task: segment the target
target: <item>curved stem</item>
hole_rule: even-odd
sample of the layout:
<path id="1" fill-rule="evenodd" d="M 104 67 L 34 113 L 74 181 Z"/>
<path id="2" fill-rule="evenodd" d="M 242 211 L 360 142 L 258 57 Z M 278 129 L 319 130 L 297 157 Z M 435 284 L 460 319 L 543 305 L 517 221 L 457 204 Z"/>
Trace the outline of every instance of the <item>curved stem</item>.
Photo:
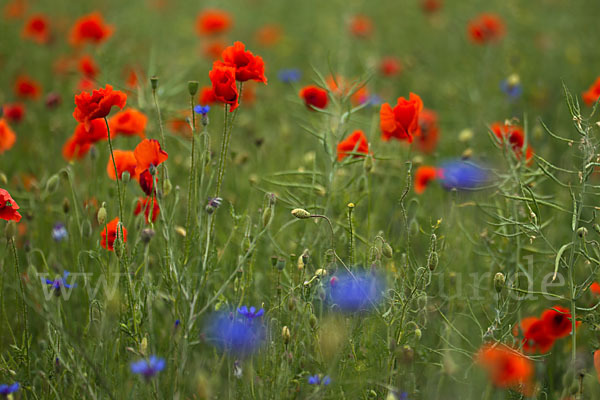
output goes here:
<path id="1" fill-rule="evenodd" d="M 119 219 L 123 224 L 123 208 L 121 195 L 120 182 L 120 176 L 119 176 L 114 156 L 110 130 L 107 118 L 105 116 L 104 120 L 106 125 L 110 153 L 113 166 L 114 170 L 117 187 L 118 200 L 119 206 Z"/>

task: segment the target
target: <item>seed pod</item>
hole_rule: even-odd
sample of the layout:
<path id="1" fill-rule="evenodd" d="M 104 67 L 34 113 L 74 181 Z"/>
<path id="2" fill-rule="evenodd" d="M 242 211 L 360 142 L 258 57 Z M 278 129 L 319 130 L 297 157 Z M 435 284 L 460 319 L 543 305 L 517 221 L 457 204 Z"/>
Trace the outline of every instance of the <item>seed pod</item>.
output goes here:
<path id="1" fill-rule="evenodd" d="M 503 289 L 504 288 L 506 279 L 504 274 L 500 272 L 497 272 L 494 278 L 494 286 L 497 293 L 500 293 Z"/>
<path id="2" fill-rule="evenodd" d="M 286 326 L 285 325 L 282 329 L 282 337 L 284 344 L 288 344 L 291 338 L 291 334 L 289 328 Z"/>
<path id="3" fill-rule="evenodd" d="M 392 258 L 393 256 L 393 250 L 390 244 L 386 242 L 382 245 L 382 254 L 387 258 Z"/>
<path id="4" fill-rule="evenodd" d="M 305 210 L 300 208 L 296 208 L 291 211 L 291 214 L 295 217 L 299 219 L 305 219 L 310 217 L 312 215 L 307 211 Z"/>
<path id="5" fill-rule="evenodd" d="M 150 79 L 152 90 L 156 90 L 158 86 L 158 77 L 154 76 L 150 78 Z"/>
<path id="6" fill-rule="evenodd" d="M 197 93 L 199 85 L 199 82 L 197 81 L 189 81 L 188 84 L 188 91 L 191 96 L 193 96 Z"/>
<path id="7" fill-rule="evenodd" d="M 278 270 L 282 271 L 285 268 L 286 262 L 284 258 L 278 258 L 276 266 Z"/>

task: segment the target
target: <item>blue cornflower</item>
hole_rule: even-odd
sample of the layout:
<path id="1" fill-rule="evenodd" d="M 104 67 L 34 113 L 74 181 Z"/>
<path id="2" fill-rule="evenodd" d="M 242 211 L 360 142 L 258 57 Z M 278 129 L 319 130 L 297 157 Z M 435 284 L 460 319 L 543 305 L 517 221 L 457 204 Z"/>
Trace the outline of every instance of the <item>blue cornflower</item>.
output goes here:
<path id="1" fill-rule="evenodd" d="M 52 237 L 56 242 L 60 242 L 68 237 L 68 233 L 64 224 L 59 222 L 54 225 L 54 226 L 52 230 Z"/>
<path id="2" fill-rule="evenodd" d="M 281 69 L 278 73 L 278 78 L 281 82 L 286 83 L 291 83 L 296 82 L 300 80 L 302 75 L 300 70 L 295 68 L 290 68 L 292 69 Z"/>
<path id="3" fill-rule="evenodd" d="M 206 116 L 210 110 L 210 106 L 208 105 L 203 106 L 199 105 L 194 106 L 194 110 L 197 114 L 201 114 L 202 116 Z"/>
<path id="4" fill-rule="evenodd" d="M 63 277 L 55 279 L 56 280 L 45 279 L 45 283 L 48 285 L 51 285 L 52 289 L 55 290 L 56 294 L 60 296 L 60 292 L 63 287 L 69 289 L 76 286 L 76 284 L 67 284 L 66 281 L 70 273 L 66 269 L 63 273 Z"/>
<path id="5" fill-rule="evenodd" d="M 11 385 L 4 384 L 0 384 L 0 395 L 4 396 L 8 396 L 10 394 L 16 392 L 20 387 L 20 383 L 16 382 Z"/>
<path id="6" fill-rule="evenodd" d="M 520 83 L 519 75 L 513 74 L 500 82 L 500 88 L 507 96 L 511 101 L 518 99 L 522 93 L 522 86 Z"/>
<path id="7" fill-rule="evenodd" d="M 246 317 L 247 319 L 252 320 L 255 318 L 262 316 L 264 313 L 264 309 L 262 308 L 256 312 L 256 308 L 252 305 L 249 310 L 245 305 L 237 309 L 238 313 Z"/>
<path id="8" fill-rule="evenodd" d="M 333 276 L 329 282 L 329 298 L 330 302 L 340 308 L 341 311 L 348 312 L 366 311 L 376 306 L 382 298 L 384 287 L 384 281 L 376 275 L 372 273 L 356 270 L 351 273 L 344 273 Z"/>
<path id="9" fill-rule="evenodd" d="M 262 344 L 265 338 L 265 327 L 260 319 L 255 320 L 244 316 L 240 317 L 231 312 L 221 312 L 212 317 L 208 324 L 206 335 L 207 340 L 211 342 L 219 349 L 232 352 L 242 356 L 252 353 Z"/>
<path id="10" fill-rule="evenodd" d="M 174 324 L 175 328 L 179 327 L 180 323 L 180 321 L 181 320 L 177 319 Z"/>
<path id="11" fill-rule="evenodd" d="M 442 164 L 439 169 L 440 173 L 440 181 L 443 187 L 448 190 L 454 189 L 463 190 L 472 190 L 477 189 L 485 185 L 489 182 L 489 175 L 488 170 L 472 161 L 462 160 L 457 160 Z"/>
<path id="12" fill-rule="evenodd" d="M 166 365 L 166 361 L 162 358 L 159 358 L 155 356 L 151 356 L 148 360 L 143 359 L 136 362 L 133 362 L 130 364 L 131 372 L 135 374 L 139 374 L 143 376 L 147 379 L 153 378 L 156 374 L 164 369 Z"/>
<path id="13" fill-rule="evenodd" d="M 329 376 L 324 376 L 321 380 L 320 375 L 316 374 L 308 377 L 308 383 L 312 385 L 328 385 L 332 382 Z"/>

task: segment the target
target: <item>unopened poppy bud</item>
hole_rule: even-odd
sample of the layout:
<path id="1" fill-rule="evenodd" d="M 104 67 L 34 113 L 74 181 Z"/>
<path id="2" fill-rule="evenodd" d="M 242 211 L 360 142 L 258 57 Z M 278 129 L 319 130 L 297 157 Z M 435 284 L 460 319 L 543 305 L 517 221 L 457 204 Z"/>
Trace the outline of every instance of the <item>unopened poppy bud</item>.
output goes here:
<path id="1" fill-rule="evenodd" d="M 155 234 L 155 231 L 152 229 L 148 228 L 141 230 L 141 237 L 143 243 L 148 244 Z"/>
<path id="2" fill-rule="evenodd" d="M 278 261 L 278 257 L 274 255 L 270 257 L 272 267 L 276 267 Z"/>
<path id="3" fill-rule="evenodd" d="M 494 278 L 494 286 L 497 293 L 500 293 L 503 289 L 504 288 L 506 279 L 504 274 L 500 272 L 497 272 Z"/>
<path id="4" fill-rule="evenodd" d="M 148 342 L 147 337 L 144 337 L 141 342 L 140 345 L 140 352 L 142 355 L 146 355 L 148 344 Z"/>
<path id="5" fill-rule="evenodd" d="M 289 311 L 293 311 L 295 309 L 296 303 L 294 298 L 290 296 L 288 299 L 287 307 Z"/>
<path id="6" fill-rule="evenodd" d="M 45 188 L 47 193 L 54 193 L 58 188 L 60 182 L 59 181 L 59 177 L 57 174 L 53 174 L 48 180 L 46 184 L 46 188 Z"/>
<path id="7" fill-rule="evenodd" d="M 180 226 L 176 226 L 175 228 L 175 232 L 181 236 L 184 237 L 186 237 L 187 233 L 184 227 Z"/>
<path id="8" fill-rule="evenodd" d="M 284 258 L 279 258 L 277 261 L 277 266 L 276 264 L 277 269 L 281 271 L 285 269 L 286 262 Z"/>
<path id="9" fill-rule="evenodd" d="M 439 258 L 437 252 L 434 251 L 429 254 L 428 261 L 428 267 L 432 272 L 437 267 L 439 260 Z"/>
<path id="10" fill-rule="evenodd" d="M 386 242 L 382 245 L 382 254 L 387 258 L 392 258 L 393 256 L 393 250 L 390 244 Z"/>
<path id="11" fill-rule="evenodd" d="M 199 82 L 197 81 L 189 81 L 188 84 L 188 91 L 191 96 L 193 96 L 197 93 L 199 85 Z"/>
<path id="12" fill-rule="evenodd" d="M 326 269 L 324 269 L 320 268 L 315 271 L 315 275 L 319 277 L 322 277 L 327 275 L 328 273 Z"/>
<path id="13" fill-rule="evenodd" d="M 172 184 L 169 178 L 164 181 L 164 193 L 163 191 L 164 196 L 170 195 L 169 194 L 172 190 Z"/>
<path id="14" fill-rule="evenodd" d="M 272 213 L 272 208 L 270 207 L 268 207 L 263 211 L 262 218 L 263 227 L 266 227 L 269 223 L 271 221 Z"/>
<path id="15" fill-rule="evenodd" d="M 414 332 L 415 336 L 415 338 L 419 341 L 421 339 L 422 335 L 422 330 L 421 332 L 420 328 L 416 328 Z"/>
<path id="16" fill-rule="evenodd" d="M 268 198 L 269 206 L 274 206 L 276 202 L 276 195 L 273 193 L 269 193 Z"/>
<path id="17" fill-rule="evenodd" d="M 1 184 L 6 185 L 7 183 L 7 177 L 4 173 L 0 173 L 0 183 L 3 183 Z"/>
<path id="18" fill-rule="evenodd" d="M 593 230 L 594 229 L 596 233 L 600 234 L 600 225 L 598 224 L 594 224 L 593 226 Z"/>
<path id="19" fill-rule="evenodd" d="M 246 235 L 242 241 L 242 250 L 244 253 L 248 253 L 250 249 L 251 245 L 250 237 Z"/>
<path id="20" fill-rule="evenodd" d="M 369 153 L 365 158 L 363 165 L 364 168 L 367 173 L 371 172 L 373 168 L 373 158 Z"/>
<path id="21" fill-rule="evenodd" d="M 107 218 L 107 211 L 105 207 L 104 202 L 101 207 L 98 211 L 97 216 L 97 220 L 100 226 L 104 226 L 105 223 Z"/>
<path id="22" fill-rule="evenodd" d="M 62 204 L 63 211 L 66 215 L 69 212 L 70 208 L 70 203 L 69 199 L 65 197 Z"/>
<path id="23" fill-rule="evenodd" d="M 155 175 L 157 170 L 156 168 L 157 167 L 152 164 L 151 164 L 148 169 L 149 173 L 153 176 Z"/>
<path id="24" fill-rule="evenodd" d="M 402 357 L 405 363 L 412 363 L 414 359 L 414 349 L 408 345 L 405 345 L 402 349 Z"/>
<path id="25" fill-rule="evenodd" d="M 123 171 L 121 175 L 121 181 L 126 184 L 130 181 L 131 176 L 129 172 L 127 171 Z"/>
<path id="26" fill-rule="evenodd" d="M 577 235 L 581 238 L 585 237 L 587 234 L 588 233 L 587 228 L 583 227 L 581 227 L 577 229 Z"/>
<path id="27" fill-rule="evenodd" d="M 297 260 L 297 266 L 298 270 L 302 270 L 305 266 L 302 255 L 301 257 L 300 255 Z"/>
<path id="28" fill-rule="evenodd" d="M 288 344 L 291 338 L 291 334 L 289 328 L 286 326 L 285 325 L 282 329 L 282 337 L 284 344 Z"/>
<path id="29" fill-rule="evenodd" d="M 317 326 L 318 322 L 316 316 L 313 314 L 312 313 L 309 319 L 309 324 L 312 329 L 315 329 Z"/>
<path id="30" fill-rule="evenodd" d="M 459 141 L 462 142 L 466 142 L 470 141 L 473 137 L 473 131 L 470 129 L 463 129 L 459 134 Z"/>
<path id="31" fill-rule="evenodd" d="M 11 240 L 15 237 L 17 230 L 15 221 L 11 221 L 13 220 L 9 221 L 8 222 L 5 228 L 5 235 L 7 239 L 7 240 Z"/>
<path id="32" fill-rule="evenodd" d="M 295 217 L 299 219 L 305 219 L 310 217 L 312 215 L 307 211 L 305 210 L 300 208 L 296 208 L 291 211 L 291 214 Z"/>
<path id="33" fill-rule="evenodd" d="M 158 77 L 154 76 L 150 78 L 151 86 L 152 90 L 156 90 L 158 86 Z"/>

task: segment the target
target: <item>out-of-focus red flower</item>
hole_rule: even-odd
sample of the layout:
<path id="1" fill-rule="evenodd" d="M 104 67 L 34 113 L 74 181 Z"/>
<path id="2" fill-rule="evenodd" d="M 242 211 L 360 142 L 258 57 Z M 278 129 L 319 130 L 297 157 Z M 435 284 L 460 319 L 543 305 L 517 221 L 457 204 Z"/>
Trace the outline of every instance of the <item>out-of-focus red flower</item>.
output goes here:
<path id="1" fill-rule="evenodd" d="M 66 160 L 80 159 L 84 157 L 90 149 L 91 145 L 99 141 L 108 139 L 108 133 L 105 122 L 101 119 L 91 120 L 90 129 L 87 131 L 84 124 L 78 124 L 73 134 L 64 145 L 62 150 L 63 156 Z"/>
<path id="2" fill-rule="evenodd" d="M 218 60 L 223 52 L 227 47 L 227 43 L 221 39 L 212 39 L 208 41 L 203 45 L 203 53 L 205 57 L 213 61 Z"/>
<path id="3" fill-rule="evenodd" d="M 84 76 L 79 79 L 75 93 L 82 92 L 89 92 L 94 90 L 98 88 L 95 81 L 94 80 Z"/>
<path id="4" fill-rule="evenodd" d="M 340 97 L 345 96 L 348 92 L 348 85 L 345 79 L 341 76 L 336 74 L 337 75 L 329 75 L 326 79 L 326 84 L 329 90 L 335 95 Z"/>
<path id="5" fill-rule="evenodd" d="M 412 142 L 414 136 L 420 136 L 419 116 L 423 108 L 423 104 L 421 98 L 414 93 L 410 93 L 408 101 L 403 97 L 398 98 L 397 105 L 393 108 L 387 103 L 382 104 L 380 111 L 380 126 L 382 133 L 382 139 L 387 142 L 392 138 L 403 141 Z"/>
<path id="6" fill-rule="evenodd" d="M 351 34 L 357 37 L 362 38 L 366 38 L 372 35 L 373 29 L 373 25 L 372 21 L 369 16 L 359 14 L 354 16 L 350 19 L 349 28 Z"/>
<path id="7" fill-rule="evenodd" d="M 199 35 L 212 35 L 226 32 L 232 25 L 232 19 L 229 13 L 216 9 L 208 9 L 203 11 L 197 16 L 196 23 L 196 30 Z"/>
<path id="8" fill-rule="evenodd" d="M 342 161 L 345 158 L 349 156 L 357 157 L 361 157 L 361 154 L 367 155 L 369 151 L 368 141 L 364 133 L 360 130 L 356 130 L 344 140 L 337 144 L 337 157 L 338 161 Z M 350 154 L 352 153 L 361 153 L 359 154 Z"/>
<path id="9" fill-rule="evenodd" d="M 166 124 L 170 131 L 179 135 L 187 138 L 191 138 L 192 132 L 190 124 L 191 118 L 191 114 L 189 109 L 185 109 L 178 112 L 167 120 Z M 206 104 L 198 103 L 202 105 Z"/>
<path id="10" fill-rule="evenodd" d="M 51 92 L 47 94 L 45 101 L 46 107 L 50 109 L 54 108 L 61 104 L 62 100 L 62 99 L 59 93 Z"/>
<path id="11" fill-rule="evenodd" d="M 80 57 L 78 61 L 78 68 L 81 73 L 86 77 L 93 79 L 96 77 L 99 72 L 99 68 L 93 58 L 89 55 L 85 55 Z"/>
<path id="12" fill-rule="evenodd" d="M 208 86 L 207 86 L 200 88 L 200 92 L 198 98 L 198 104 L 203 105 L 210 105 L 214 104 L 217 100 L 213 91 L 212 87 Z"/>
<path id="13" fill-rule="evenodd" d="M 159 215 L 160 209 L 158 202 L 156 197 L 145 197 L 147 198 L 140 197 L 137 202 L 136 207 L 134 211 L 134 215 L 139 215 L 144 210 L 145 219 L 144 219 L 147 224 L 150 220 L 150 213 L 152 210 L 152 222 L 154 223 Z"/>
<path id="14" fill-rule="evenodd" d="M 12 0 L 5 4 L 3 11 L 5 18 L 10 19 L 18 19 L 24 16 L 27 9 L 27 4 L 26 0 Z"/>
<path id="15" fill-rule="evenodd" d="M 11 195 L 4 189 L 0 189 L 0 218 L 7 221 L 11 221 L 19 222 L 21 218 L 21 214 L 17 211 L 19 207 L 16 202 L 12 199 Z"/>
<path id="16" fill-rule="evenodd" d="M 93 12 L 93 13 L 80 17 L 73 26 L 70 33 L 70 43 L 74 46 L 80 46 L 87 43 L 95 44 L 96 45 L 101 43 L 108 39 L 114 32 L 114 27 L 105 23 L 102 15 L 98 12 Z"/>
<path id="17" fill-rule="evenodd" d="M 380 66 L 380 72 L 385 76 L 389 77 L 398 75 L 402 70 L 402 64 L 398 58 L 391 56 L 387 56 L 381 59 Z"/>
<path id="18" fill-rule="evenodd" d="M 111 221 L 102 229 L 101 234 L 101 246 L 106 249 L 110 251 L 114 251 L 114 243 L 117 239 L 117 235 L 122 235 L 121 239 L 124 243 L 127 242 L 127 231 L 123 225 L 119 223 L 119 218 L 117 217 Z"/>
<path id="19" fill-rule="evenodd" d="M 420 166 L 415 173 L 414 186 L 414 190 L 416 194 L 422 194 L 425 190 L 429 183 L 437 178 L 439 174 L 436 168 L 431 166 Z"/>
<path id="20" fill-rule="evenodd" d="M 17 123 L 21 122 L 24 117 L 25 113 L 25 105 L 22 103 L 14 103 L 10 104 L 5 104 L 3 108 L 3 116 L 8 122 L 12 122 Z"/>
<path id="21" fill-rule="evenodd" d="M 521 320 L 519 324 L 523 334 L 523 350 L 527 353 L 531 354 L 538 353 L 542 354 L 548 352 L 553 346 L 555 339 L 548 334 L 544 321 L 535 317 L 528 317 Z"/>
<path id="22" fill-rule="evenodd" d="M 130 68 L 126 70 L 126 86 L 130 89 L 134 89 L 137 87 L 138 83 L 138 77 L 136 72 L 134 68 Z"/>
<path id="23" fill-rule="evenodd" d="M 51 36 L 50 31 L 50 25 L 48 19 L 45 15 L 41 14 L 37 14 L 30 17 L 28 21 L 25 24 L 22 34 L 23 37 L 31 40 L 40 44 L 47 44 L 50 40 Z"/>
<path id="24" fill-rule="evenodd" d="M 148 118 L 141 112 L 135 109 L 130 108 L 123 111 L 118 112 L 108 120 L 111 136 L 111 138 L 119 134 L 128 136 L 137 135 L 144 139 L 145 137 L 145 131 Z"/>
<path id="25" fill-rule="evenodd" d="M 543 312 L 541 318 L 545 325 L 548 335 L 556 339 L 562 338 L 568 336 L 572 331 L 572 320 L 570 311 L 568 309 L 561 306 L 554 306 L 554 307 Z M 576 322 L 576 328 L 580 323 L 581 322 Z"/>
<path id="26" fill-rule="evenodd" d="M 598 77 L 593 84 L 589 87 L 587 91 L 582 94 L 582 97 L 586 105 L 590 106 L 594 104 L 600 97 L 600 77 Z"/>
<path id="27" fill-rule="evenodd" d="M 513 150 L 517 159 L 521 158 L 525 141 L 525 136 L 523 128 L 517 125 L 503 124 L 499 122 L 496 122 L 491 125 L 491 129 L 498 139 L 503 143 L 508 142 Z M 526 152 L 526 161 L 528 162 L 532 161 L 533 154 L 533 150 L 529 144 L 528 144 Z"/>
<path id="28" fill-rule="evenodd" d="M 136 147 L 134 151 L 135 158 L 137 162 L 136 172 L 140 174 L 151 167 L 156 167 L 168 159 L 168 155 L 161 147 L 159 142 L 154 139 L 143 139 Z"/>
<path id="29" fill-rule="evenodd" d="M 488 13 L 482 13 L 468 23 L 468 34 L 471 41 L 477 44 L 484 44 L 492 42 L 496 42 L 502 39 L 505 33 L 505 25 L 502 19 L 499 15 Z"/>
<path id="30" fill-rule="evenodd" d="M 420 3 L 421 7 L 424 12 L 428 14 L 432 14 L 438 11 L 443 5 L 443 0 L 421 0 Z"/>
<path id="31" fill-rule="evenodd" d="M 4 153 L 7 150 L 11 149 L 16 141 L 16 136 L 14 132 L 10 127 L 4 118 L 0 118 L 0 154 Z"/>
<path id="32" fill-rule="evenodd" d="M 120 91 L 113 91 L 112 85 L 107 85 L 104 89 L 95 90 L 91 93 L 85 92 L 75 96 L 75 102 L 76 106 L 73 115 L 78 122 L 83 123 L 88 130 L 92 120 L 106 117 L 109 114 L 112 107 L 116 106 L 121 109 L 125 106 L 127 95 Z"/>
<path id="33" fill-rule="evenodd" d="M 599 383 L 600 381 L 600 350 L 596 350 L 594 353 L 593 357 L 594 361 L 594 365 Z"/>
<path id="34" fill-rule="evenodd" d="M 115 150 L 114 149 L 113 153 L 119 179 L 122 179 L 123 172 L 127 171 L 130 175 L 131 179 L 137 179 L 137 175 L 136 170 L 137 162 L 133 151 Z M 112 161 L 112 157 L 109 156 L 108 162 L 106 167 L 108 176 L 110 179 L 115 180 L 115 173 L 114 166 Z"/>
<path id="35" fill-rule="evenodd" d="M 416 147 L 421 151 L 425 153 L 430 153 L 434 151 L 437 145 L 439 134 L 439 130 L 437 113 L 431 110 L 424 108 L 419 115 L 419 124 L 421 133 L 417 138 L 415 142 Z"/>
<path id="36" fill-rule="evenodd" d="M 312 85 L 308 85 L 300 90 L 299 95 L 304 101 L 307 108 L 312 110 L 311 106 L 316 108 L 323 109 L 327 107 L 328 101 L 328 94 L 326 90 L 316 86 Z"/>
<path id="37" fill-rule="evenodd" d="M 595 282 L 591 284 L 590 288 L 589 288 L 592 293 L 597 296 L 600 296 L 600 284 L 597 282 Z"/>
<path id="38" fill-rule="evenodd" d="M 351 103 L 355 106 L 359 106 L 370 100 L 369 99 L 370 95 L 368 90 L 366 86 L 362 86 L 355 90 L 350 99 Z"/>
<path id="39" fill-rule="evenodd" d="M 220 61 L 213 62 L 213 67 L 209 73 L 209 77 L 212 83 L 212 87 L 215 98 L 220 101 L 231 106 L 230 112 L 236 109 L 239 104 L 239 96 L 236 83 L 236 68 Z"/>
<path id="40" fill-rule="evenodd" d="M 509 388 L 519 391 L 528 396 L 533 390 L 532 378 L 533 378 L 534 369 L 532 361 L 516 350 L 499 343 L 494 344 L 488 343 L 483 345 L 475 357 L 475 361 L 486 370 L 493 384 L 498 387 L 503 388 Z"/>
<path id="41" fill-rule="evenodd" d="M 259 28 L 255 34 L 255 38 L 258 43 L 262 46 L 266 47 L 270 47 L 276 45 L 281 39 L 283 30 L 281 26 L 276 24 L 269 24 Z"/>
<path id="42" fill-rule="evenodd" d="M 18 97 L 28 99 L 38 99 L 41 95 L 42 89 L 38 82 L 34 80 L 27 75 L 23 74 L 18 76 L 15 82 L 14 89 L 15 95 Z"/>
<path id="43" fill-rule="evenodd" d="M 264 74 L 264 64 L 263 59 L 259 56 L 255 56 L 252 52 L 245 50 L 245 46 L 242 42 L 236 41 L 233 45 L 228 47 L 223 51 L 222 56 L 224 63 L 231 65 L 235 67 L 235 78 L 237 81 L 244 82 L 250 80 L 267 83 L 267 79 Z"/>

